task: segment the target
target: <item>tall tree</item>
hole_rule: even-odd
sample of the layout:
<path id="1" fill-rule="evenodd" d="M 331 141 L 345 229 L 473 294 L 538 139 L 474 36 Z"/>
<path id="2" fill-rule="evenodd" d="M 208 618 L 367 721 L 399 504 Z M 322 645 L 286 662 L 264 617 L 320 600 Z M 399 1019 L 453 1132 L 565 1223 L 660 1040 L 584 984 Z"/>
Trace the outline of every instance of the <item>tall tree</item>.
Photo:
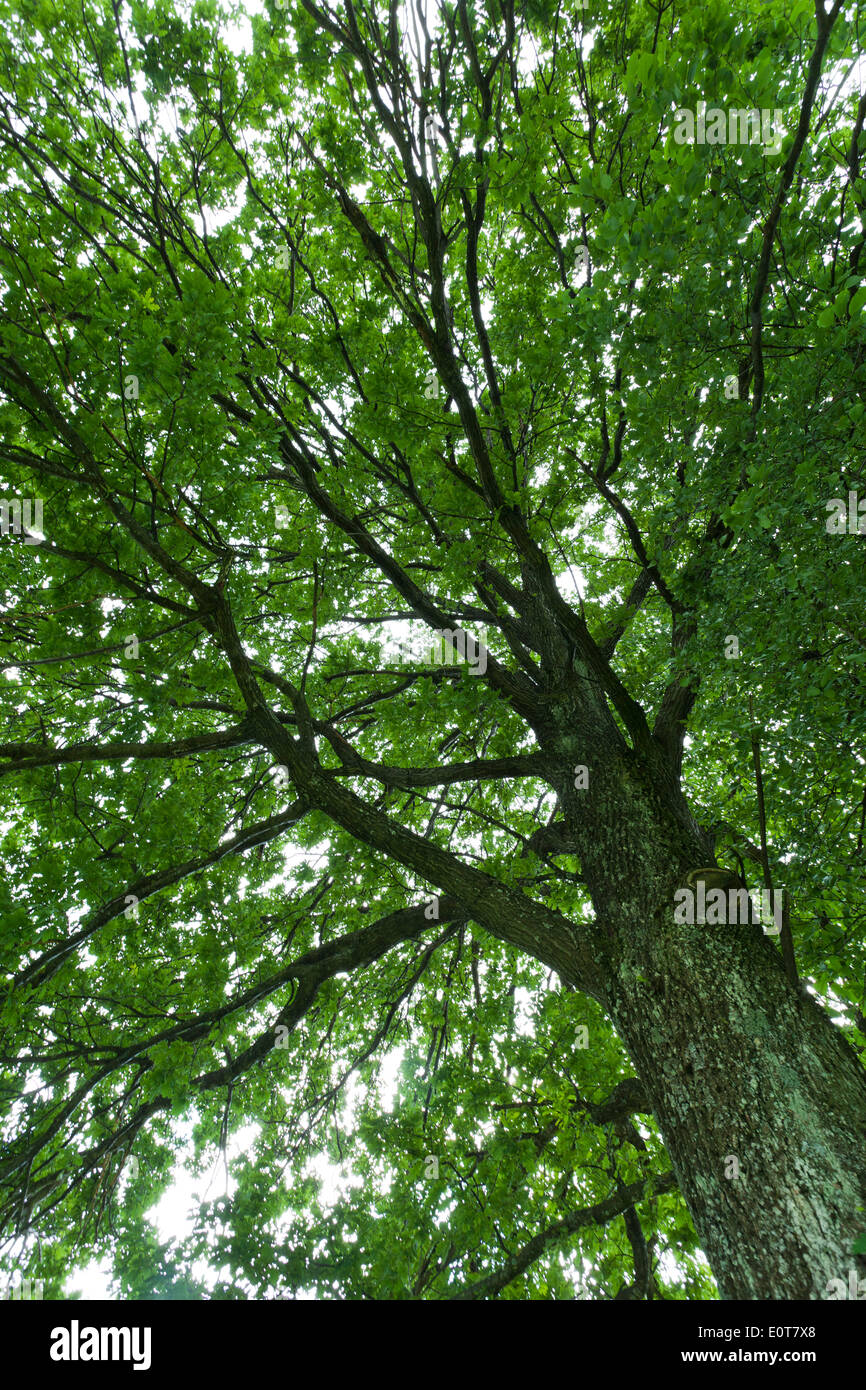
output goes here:
<path id="1" fill-rule="evenodd" d="M 5 1262 L 61 1283 L 70 1262 L 110 1255 L 119 1292 L 450 1298 L 824 1298 L 866 1271 L 864 837 L 864 564 L 858 527 L 864 407 L 864 98 L 856 90 L 857 9 L 815 0 L 392 3 L 266 0 L 266 13 L 162 0 L 5 1 L 0 91 L 3 537 L 2 1093 L 7 1144 L 0 1166 Z M 181 1157 L 203 1182 L 196 1230 L 162 1245 L 148 1214 Z M 233 1139 L 246 1145 L 219 1199 L 204 1181 Z M 327 1158 L 345 1178 L 324 1186 Z"/>

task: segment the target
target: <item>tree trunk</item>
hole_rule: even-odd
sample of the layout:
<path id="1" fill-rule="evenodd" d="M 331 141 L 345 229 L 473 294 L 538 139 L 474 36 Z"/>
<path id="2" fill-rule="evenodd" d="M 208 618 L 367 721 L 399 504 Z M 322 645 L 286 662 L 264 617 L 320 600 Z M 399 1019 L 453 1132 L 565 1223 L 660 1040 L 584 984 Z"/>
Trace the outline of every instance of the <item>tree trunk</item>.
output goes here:
<path id="1" fill-rule="evenodd" d="M 866 1073 L 855 1053 L 814 1000 L 787 982 L 779 951 L 758 925 L 684 925 L 674 922 L 674 890 L 689 869 L 708 864 L 706 844 L 672 778 L 627 750 L 596 766 L 593 797 L 581 806 L 579 791 L 564 797 L 569 822 L 583 841 L 582 861 L 604 936 L 610 1015 L 645 1087 L 700 1240 L 724 1299 L 812 1300 L 830 1297 L 828 1282 L 866 1274 L 866 1260 L 851 1253 L 852 1242 L 866 1224 Z"/>
<path id="2" fill-rule="evenodd" d="M 866 1074 L 852 1050 L 816 1004 L 787 984 L 778 952 L 755 926 L 673 926 L 669 904 L 666 923 L 658 912 L 652 941 L 637 932 L 634 952 L 623 959 L 612 993 L 611 1014 L 647 1090 L 685 1199 L 723 1297 L 754 1299 L 826 1299 L 829 1280 L 840 1279 L 847 1287 L 851 1268 L 866 1274 L 866 1263 L 851 1254 L 852 1242 L 865 1224 L 857 1209 L 866 1205 Z"/>

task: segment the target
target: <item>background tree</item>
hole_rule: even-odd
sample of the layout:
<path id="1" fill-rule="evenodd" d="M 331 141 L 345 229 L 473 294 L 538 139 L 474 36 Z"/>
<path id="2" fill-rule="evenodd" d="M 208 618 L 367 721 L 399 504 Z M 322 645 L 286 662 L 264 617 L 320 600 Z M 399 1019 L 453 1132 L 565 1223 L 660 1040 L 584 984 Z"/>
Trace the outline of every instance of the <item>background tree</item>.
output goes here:
<path id="1" fill-rule="evenodd" d="M 863 539 L 827 530 L 827 502 L 860 484 L 864 414 L 863 97 L 856 92 L 857 7 L 798 0 L 644 3 L 285 4 L 245 18 L 242 6 L 16 1 L 3 7 L 0 408 L 4 497 L 2 925 L 5 1262 L 61 1285 L 71 1263 L 109 1254 L 119 1293 L 452 1298 L 826 1298 L 829 1280 L 864 1271 L 864 953 Z M 786 953 L 758 924 L 676 923 L 673 894 L 698 869 L 790 892 Z M 781 113 L 782 145 L 675 141 L 674 112 L 699 104 Z M 181 1157 L 203 1179 L 199 1220 L 192 1235 L 161 1246 L 148 1214 Z M 245 1145 L 224 1198 L 205 1196 L 206 1178 L 233 1136 Z M 424 640 L 441 631 L 463 634 L 439 665 L 423 660 Z M 321 1183 L 323 1156 L 347 1174 L 336 1195 Z M 474 665 L 458 657 L 467 632 L 485 641 Z"/>

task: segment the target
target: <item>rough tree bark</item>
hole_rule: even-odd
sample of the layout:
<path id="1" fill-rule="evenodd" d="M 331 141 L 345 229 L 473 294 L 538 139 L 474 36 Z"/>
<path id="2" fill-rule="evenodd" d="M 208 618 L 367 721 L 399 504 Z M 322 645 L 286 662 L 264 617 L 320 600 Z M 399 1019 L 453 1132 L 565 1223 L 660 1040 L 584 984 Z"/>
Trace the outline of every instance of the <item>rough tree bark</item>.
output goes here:
<path id="1" fill-rule="evenodd" d="M 831 1279 L 847 1281 L 849 1268 L 866 1272 L 866 1261 L 849 1253 L 866 1205 L 866 1073 L 852 1048 L 807 993 L 788 984 L 780 954 L 757 924 L 685 925 L 673 921 L 674 890 L 690 870 L 713 863 L 712 849 L 690 812 L 679 782 L 681 731 L 670 737 L 649 736 L 635 724 L 638 750 L 625 746 L 600 694 L 585 672 L 574 683 L 575 701 L 559 715 L 566 727 L 593 727 L 595 753 L 586 790 L 575 790 L 569 778 L 559 788 L 565 821 L 573 835 L 597 916 L 605 1005 L 647 1091 L 682 1190 L 723 1297 L 749 1299 L 822 1299 Z M 561 759 L 571 740 L 567 733 L 551 741 Z"/>
<path id="2" fill-rule="evenodd" d="M 650 798 L 638 790 L 620 795 L 618 807 L 597 807 L 596 837 L 605 842 L 604 863 L 583 866 L 609 937 L 607 1007 L 648 1094 L 682 1190 L 723 1297 L 749 1299 L 822 1299 L 832 1279 L 848 1280 L 848 1270 L 865 1264 L 849 1254 L 866 1202 L 866 1076 L 855 1053 L 811 997 L 788 984 L 779 952 L 757 925 L 681 925 L 673 922 L 672 903 L 675 884 L 697 860 L 674 829 L 678 816 L 654 816 Z"/>

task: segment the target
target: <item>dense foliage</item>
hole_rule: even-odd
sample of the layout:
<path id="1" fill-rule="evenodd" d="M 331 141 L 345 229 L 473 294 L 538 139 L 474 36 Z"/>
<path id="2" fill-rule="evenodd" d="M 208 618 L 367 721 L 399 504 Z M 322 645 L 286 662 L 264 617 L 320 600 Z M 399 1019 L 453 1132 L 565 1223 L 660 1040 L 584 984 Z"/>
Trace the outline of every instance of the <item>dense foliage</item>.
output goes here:
<path id="1" fill-rule="evenodd" d="M 630 1091 L 633 1067 L 599 1003 L 556 970 L 560 923 L 588 931 L 593 907 L 573 846 L 555 840 L 557 801 L 536 732 L 557 696 L 557 653 L 538 636 L 537 556 L 614 674 L 608 688 L 623 733 L 635 701 L 661 734 L 686 727 L 682 780 L 720 863 L 763 881 L 754 745 L 759 745 L 771 871 L 790 892 L 797 967 L 857 1046 L 865 1046 L 863 537 L 827 530 L 829 500 L 864 491 L 863 98 L 857 89 L 858 12 L 837 0 L 829 18 L 809 0 L 671 0 L 647 3 L 458 0 L 458 5 L 241 5 L 4 0 L 0 103 L 0 457 L 3 497 L 31 500 L 31 531 L 0 537 L 2 705 L 1 930 L 4 1268 L 43 1276 L 60 1297 L 70 1269 L 107 1256 L 121 1297 L 316 1297 L 713 1298 L 715 1287 L 655 1124 Z M 782 145 L 676 143 L 673 113 L 700 103 L 781 113 Z M 181 1161 L 201 1182 L 195 1231 L 160 1245 L 152 1211 Z M 464 627 L 490 650 L 483 672 L 454 657 L 424 661 L 430 632 Z M 259 697 L 315 773 L 308 785 L 259 738 Z M 515 904 L 535 905 L 531 940 Z M 575 729 L 574 767 L 590 760 Z"/>

